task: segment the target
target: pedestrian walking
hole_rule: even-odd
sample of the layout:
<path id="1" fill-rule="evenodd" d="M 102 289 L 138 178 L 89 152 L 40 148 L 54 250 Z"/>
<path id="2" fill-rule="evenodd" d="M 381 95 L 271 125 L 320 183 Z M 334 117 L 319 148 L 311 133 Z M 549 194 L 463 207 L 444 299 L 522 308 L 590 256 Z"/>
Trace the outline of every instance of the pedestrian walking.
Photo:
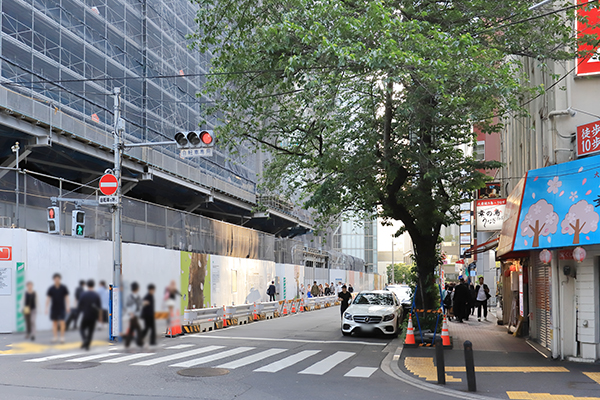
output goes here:
<path id="1" fill-rule="evenodd" d="M 97 292 L 100 297 L 102 310 L 101 311 L 99 326 L 99 328 L 102 328 L 103 324 L 108 322 L 108 317 L 109 301 L 110 293 L 106 286 L 106 282 L 102 279 L 99 283 L 99 286 Z"/>
<path id="2" fill-rule="evenodd" d="M 322 284 L 319 284 L 319 296 L 323 296 L 324 294 L 324 289 Z"/>
<path id="3" fill-rule="evenodd" d="M 24 298 L 23 309 L 23 313 L 25 318 L 26 326 L 26 334 L 25 338 L 34 341 L 35 337 L 36 325 L 35 326 L 37 303 L 37 297 L 36 293 L 33 289 L 33 283 L 30 281 L 26 283 L 26 290 Z"/>
<path id="4" fill-rule="evenodd" d="M 324 294 L 325 296 L 329 296 L 331 294 L 331 290 L 328 283 L 326 283 L 324 289 Z"/>
<path id="5" fill-rule="evenodd" d="M 489 288 L 484 282 L 484 277 L 480 275 L 479 279 L 479 283 L 475 289 L 476 293 L 478 321 L 481 321 L 481 310 L 483 306 L 484 320 L 487 321 L 487 301 L 491 296 L 489 292 Z"/>
<path id="6" fill-rule="evenodd" d="M 453 305 L 454 314 L 458 322 L 462 323 L 464 319 L 468 319 L 468 308 L 470 295 L 469 290 L 463 278 L 461 278 L 460 283 L 456 286 L 454 290 Z"/>
<path id="7" fill-rule="evenodd" d="M 269 301 L 275 301 L 276 297 L 276 288 L 274 284 L 274 281 L 271 281 L 271 283 L 268 288 L 267 291 L 268 296 L 269 294 Z"/>
<path id="8" fill-rule="evenodd" d="M 149 343 L 152 346 L 156 345 L 156 337 L 155 314 L 155 300 L 154 302 L 155 285 L 149 283 L 148 288 L 148 293 L 144 296 L 142 306 L 141 317 L 144 322 L 144 329 L 142 332 L 140 341 L 142 344 L 144 340 L 149 331 L 150 334 Z"/>
<path id="9" fill-rule="evenodd" d="M 166 307 L 168 312 L 167 317 L 167 331 L 171 326 L 171 317 L 174 312 L 175 308 L 177 304 L 176 299 L 177 296 L 181 296 L 181 294 L 177 288 L 176 282 L 173 279 L 165 290 L 164 299 Z"/>
<path id="10" fill-rule="evenodd" d="M 60 328 L 61 343 L 64 343 L 65 327 L 65 319 L 68 312 L 70 311 L 69 306 L 69 292 L 66 286 L 61 283 L 61 276 L 58 272 L 53 275 L 54 284 L 48 289 L 45 313 L 50 315 L 52 323 L 53 337 L 52 342 L 55 343 L 58 341 L 58 332 Z"/>
<path id="11" fill-rule="evenodd" d="M 314 281 L 310 291 L 311 295 L 311 297 L 318 297 L 319 295 L 319 288 L 316 281 Z"/>
<path id="12" fill-rule="evenodd" d="M 82 339 L 81 349 L 89 350 L 91 344 L 96 323 L 101 317 L 101 311 L 102 309 L 100 296 L 94 291 L 95 281 L 91 279 L 86 282 L 87 290 L 81 294 L 78 303 L 78 307 L 79 315 L 81 315 L 80 332 Z"/>
<path id="13" fill-rule="evenodd" d="M 340 293 L 338 294 L 338 298 L 341 302 L 340 308 L 341 316 L 343 317 L 345 311 L 349 306 L 352 297 L 351 293 L 347 291 L 347 289 L 346 285 L 342 285 L 342 289 Z"/>
<path id="14" fill-rule="evenodd" d="M 125 305 L 127 314 L 129 321 L 128 328 L 124 338 L 126 349 L 130 344 L 134 337 L 136 342 L 141 348 L 141 330 L 139 322 L 139 318 L 142 306 L 142 300 L 138 292 L 140 287 L 136 281 L 131 284 L 131 292 L 128 297 Z"/>
<path id="15" fill-rule="evenodd" d="M 477 301 L 476 300 L 477 294 L 474 286 L 473 283 L 470 283 L 469 288 L 470 298 L 469 309 L 469 313 L 470 315 L 474 315 L 475 310 Z"/>
<path id="16" fill-rule="evenodd" d="M 85 281 L 80 279 L 78 286 L 75 291 L 75 300 L 74 305 L 71 309 L 71 311 L 68 315 L 66 322 L 66 330 L 68 330 L 72 322 L 74 325 L 74 329 L 77 329 L 77 325 L 79 317 L 79 312 L 78 303 L 81 296 L 85 290 Z"/>

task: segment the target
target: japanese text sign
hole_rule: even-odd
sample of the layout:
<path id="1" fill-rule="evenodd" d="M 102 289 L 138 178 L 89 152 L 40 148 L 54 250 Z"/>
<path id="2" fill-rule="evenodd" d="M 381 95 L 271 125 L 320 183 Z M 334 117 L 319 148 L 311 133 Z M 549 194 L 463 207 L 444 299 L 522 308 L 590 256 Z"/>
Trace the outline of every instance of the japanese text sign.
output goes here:
<path id="1" fill-rule="evenodd" d="M 595 153 L 600 152 L 600 121 L 593 122 L 583 125 L 577 127 L 576 137 L 577 149 L 577 157 L 581 156 Z"/>
<path id="2" fill-rule="evenodd" d="M 485 199 L 485 200 L 476 200 L 476 213 L 477 231 L 498 231 L 502 229 L 506 204 L 506 199 Z"/>

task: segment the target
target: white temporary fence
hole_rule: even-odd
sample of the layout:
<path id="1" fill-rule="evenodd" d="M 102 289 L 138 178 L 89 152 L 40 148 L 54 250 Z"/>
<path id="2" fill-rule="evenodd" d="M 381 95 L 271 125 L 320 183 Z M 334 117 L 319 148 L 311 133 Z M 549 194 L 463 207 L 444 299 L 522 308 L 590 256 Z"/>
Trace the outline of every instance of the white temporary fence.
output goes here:
<path id="1" fill-rule="evenodd" d="M 337 301 L 337 296 L 333 296 L 279 301 L 263 302 L 239 305 L 226 306 L 222 308 L 216 308 L 188 309 L 184 311 L 184 317 L 183 321 L 184 325 L 199 325 L 201 331 L 212 329 L 219 321 L 226 320 L 228 321 L 227 325 L 232 324 L 244 324 L 252 321 L 266 318 L 269 319 L 275 317 L 319 309 L 335 305 Z"/>
<path id="2" fill-rule="evenodd" d="M 215 323 L 223 318 L 224 312 L 222 308 L 205 308 L 201 309 L 196 309 L 184 310 L 183 325 L 198 325 L 201 331 L 214 329 Z"/>

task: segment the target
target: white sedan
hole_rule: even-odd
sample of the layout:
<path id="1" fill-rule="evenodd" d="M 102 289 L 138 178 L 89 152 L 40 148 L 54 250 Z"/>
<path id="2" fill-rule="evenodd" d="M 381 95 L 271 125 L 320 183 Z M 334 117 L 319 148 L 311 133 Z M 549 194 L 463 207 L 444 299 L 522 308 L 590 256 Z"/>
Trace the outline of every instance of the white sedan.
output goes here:
<path id="1" fill-rule="evenodd" d="M 373 332 L 377 330 L 385 334 L 396 336 L 398 335 L 398 327 L 402 312 L 402 306 L 394 293 L 389 291 L 381 290 L 374 291 L 365 291 L 361 292 L 357 295 L 352 303 L 344 313 L 342 320 L 342 325 L 341 329 L 344 336 L 348 336 L 355 332 Z"/>

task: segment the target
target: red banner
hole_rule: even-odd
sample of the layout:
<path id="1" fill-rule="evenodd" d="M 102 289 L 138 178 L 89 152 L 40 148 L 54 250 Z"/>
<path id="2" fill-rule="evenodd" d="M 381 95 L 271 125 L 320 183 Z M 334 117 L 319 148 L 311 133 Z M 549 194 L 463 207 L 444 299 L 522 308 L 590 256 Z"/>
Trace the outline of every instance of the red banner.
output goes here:
<path id="1" fill-rule="evenodd" d="M 600 11 L 598 8 L 586 9 L 590 6 L 583 6 L 578 9 L 578 16 L 587 18 L 586 22 L 577 21 L 577 32 L 578 38 L 588 35 L 600 36 L 600 27 L 596 26 L 600 21 Z M 579 57 L 577 60 L 577 75 L 589 75 L 600 74 L 600 54 L 598 53 L 598 49 L 588 45 L 579 45 L 578 49 L 579 53 L 595 51 L 593 53 L 589 53 L 584 57 Z M 584 3 L 588 0 L 579 0 L 578 3 Z"/>

